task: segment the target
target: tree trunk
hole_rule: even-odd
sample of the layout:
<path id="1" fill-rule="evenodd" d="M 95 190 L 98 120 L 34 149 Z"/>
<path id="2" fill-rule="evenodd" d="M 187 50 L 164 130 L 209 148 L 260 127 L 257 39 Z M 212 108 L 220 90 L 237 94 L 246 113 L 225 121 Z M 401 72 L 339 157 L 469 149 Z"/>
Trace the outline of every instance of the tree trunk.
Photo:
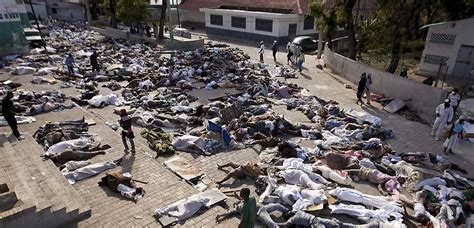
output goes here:
<path id="1" fill-rule="evenodd" d="M 158 38 L 160 39 L 164 39 L 164 29 L 166 18 L 167 0 L 163 0 L 162 2 L 160 19 L 159 30 Z"/>
<path id="2" fill-rule="evenodd" d="M 401 40 L 401 35 L 398 29 L 397 30 L 395 34 L 397 34 L 396 35 L 392 43 L 391 57 L 391 61 L 390 64 L 386 70 L 386 72 L 392 73 L 396 73 L 395 72 L 398 66 L 400 58 Z"/>
<path id="3" fill-rule="evenodd" d="M 355 27 L 353 21 L 353 16 L 352 11 L 356 1 L 354 0 L 349 0 L 349 1 L 345 3 L 345 9 L 344 7 L 345 13 L 345 28 L 347 32 L 348 38 L 348 46 L 349 44 L 348 51 L 348 55 L 347 57 L 354 60 L 356 59 L 356 46 L 357 44 L 355 36 Z"/>
<path id="4" fill-rule="evenodd" d="M 116 29 L 117 28 L 116 11 L 116 3 L 115 5 L 116 1 L 114 0 L 109 0 L 110 8 L 110 25 L 111 27 Z"/>

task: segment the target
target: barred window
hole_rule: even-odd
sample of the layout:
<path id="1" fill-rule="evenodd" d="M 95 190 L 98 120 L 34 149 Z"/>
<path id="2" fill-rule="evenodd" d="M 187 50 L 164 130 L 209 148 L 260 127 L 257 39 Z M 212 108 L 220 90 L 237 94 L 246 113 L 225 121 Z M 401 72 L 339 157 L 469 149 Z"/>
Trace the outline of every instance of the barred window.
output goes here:
<path id="1" fill-rule="evenodd" d="M 273 30 L 273 21 L 271 20 L 263 19 L 259 19 L 257 18 L 255 22 L 255 30 L 261 31 L 272 32 Z"/>
<path id="2" fill-rule="evenodd" d="M 456 35 L 440 33 L 432 33 L 430 38 L 430 42 L 443 44 L 452 45 L 453 45 L 455 41 Z"/>
<path id="3" fill-rule="evenodd" d="M 244 17 L 236 17 L 232 16 L 231 19 L 231 25 L 232 27 L 245 29 L 246 27 L 246 18 Z"/>
<path id="4" fill-rule="evenodd" d="M 424 63 L 432 64 L 436 64 L 438 65 L 444 62 L 446 63 L 449 58 L 450 57 L 436 55 L 426 54 L 424 58 Z"/>
<path id="5" fill-rule="evenodd" d="M 211 14 L 210 17 L 210 23 L 213 25 L 221 25 L 222 27 L 223 23 L 223 16 L 221 15 L 217 15 Z"/>
<path id="6" fill-rule="evenodd" d="M 302 29 L 306 30 L 310 30 L 314 28 L 314 17 L 310 16 L 306 16 L 304 19 L 304 26 L 303 26 L 304 28 Z"/>

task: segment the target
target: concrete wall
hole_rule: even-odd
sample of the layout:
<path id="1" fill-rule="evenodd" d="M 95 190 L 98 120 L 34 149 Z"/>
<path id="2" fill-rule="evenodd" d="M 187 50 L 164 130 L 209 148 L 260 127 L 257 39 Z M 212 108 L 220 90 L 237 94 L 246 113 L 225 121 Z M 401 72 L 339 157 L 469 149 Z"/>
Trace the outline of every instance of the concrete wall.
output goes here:
<path id="1" fill-rule="evenodd" d="M 37 2 L 33 1 L 33 7 L 36 15 L 39 20 L 45 20 L 48 18 L 48 14 L 46 4 L 45 2 Z M 32 14 L 31 6 L 28 4 L 27 3 L 26 8 L 27 12 L 30 14 Z"/>
<path id="2" fill-rule="evenodd" d="M 28 26 L 23 23 L 24 19 L 21 15 L 24 15 L 26 11 L 24 4 L 18 4 L 13 0 L 0 0 L 0 14 L 2 15 L 0 19 L 0 56 L 12 54 L 16 54 L 25 53 L 28 51 L 28 46 L 23 29 L 23 26 Z M 12 15 L 13 17 L 9 16 Z"/>
<path id="3" fill-rule="evenodd" d="M 328 48 L 326 48 L 324 54 L 324 61 L 327 67 L 331 69 L 335 73 L 347 79 L 357 85 L 360 79 L 360 75 L 364 72 L 372 74 L 372 79 L 373 83 L 372 88 L 373 92 L 383 94 L 387 97 L 398 98 L 409 102 L 407 104 L 410 109 L 417 111 L 421 118 L 430 122 L 434 120 L 435 116 L 435 108 L 446 98 L 447 92 L 441 89 L 433 87 L 394 75 L 374 68 L 347 58 L 334 52 Z"/>
<path id="4" fill-rule="evenodd" d="M 433 55 L 447 57 L 448 59 L 446 63 L 449 66 L 447 74 L 450 75 L 452 74 L 461 45 L 474 46 L 474 18 L 450 22 L 446 22 L 430 26 L 426 39 L 425 45 L 419 69 L 418 68 L 419 73 L 427 75 L 437 75 L 439 68 L 439 64 L 427 63 L 425 61 L 426 55 Z M 455 35 L 454 44 L 450 44 L 435 42 L 433 42 L 432 37 L 433 32 L 434 33 L 438 34 Z"/>

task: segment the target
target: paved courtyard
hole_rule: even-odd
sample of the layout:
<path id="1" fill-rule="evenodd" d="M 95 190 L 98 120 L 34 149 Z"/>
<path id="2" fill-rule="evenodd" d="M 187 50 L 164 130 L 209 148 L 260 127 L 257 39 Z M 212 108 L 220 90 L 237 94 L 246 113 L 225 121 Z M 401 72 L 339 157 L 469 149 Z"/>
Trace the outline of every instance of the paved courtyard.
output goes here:
<path id="1" fill-rule="evenodd" d="M 170 157 L 164 157 L 154 158 L 155 153 L 149 149 L 144 138 L 137 136 L 137 156 L 126 155 L 123 165 L 115 169 L 134 174 L 134 178 L 147 181 L 148 185 L 142 185 L 147 191 L 145 197 L 136 203 L 125 200 L 118 195 L 106 189 L 100 188 L 97 183 L 102 174 L 76 183 L 74 187 L 90 206 L 92 210 L 92 217 L 78 224 L 79 227 L 159 227 L 160 225 L 152 215 L 153 209 L 165 206 L 178 200 L 199 192 L 199 191 L 181 179 L 163 166 L 163 162 Z M 305 70 L 298 78 L 289 80 L 307 89 L 313 94 L 327 100 L 336 100 L 343 108 L 352 108 L 358 111 L 366 111 L 381 118 L 384 127 L 391 129 L 395 132 L 396 138 L 388 141 L 395 151 L 402 152 L 426 151 L 438 154 L 442 153 L 441 142 L 434 141 L 430 134 L 430 126 L 407 120 L 402 116 L 395 114 L 390 114 L 381 110 L 381 106 L 375 103 L 371 106 L 360 106 L 355 104 L 356 99 L 354 91 L 345 87 L 345 81 L 327 70 L 318 70 L 315 65 L 319 63 L 315 56 L 306 56 Z M 20 131 L 26 133 L 27 139 L 34 143 L 32 135 L 37 128 L 49 121 L 56 121 L 83 118 L 93 119 L 98 123 L 90 128 L 90 132 L 98 134 L 102 140 L 102 144 L 110 144 L 112 147 L 107 154 L 94 157 L 91 162 L 98 162 L 112 160 L 122 156 L 123 152 L 119 134 L 104 124 L 106 121 L 115 123 L 119 117 L 112 113 L 113 106 L 100 109 L 88 109 L 76 108 L 56 113 L 50 113 L 36 116 L 37 122 L 31 124 L 19 126 Z M 223 152 L 212 156 L 203 156 L 180 152 L 176 154 L 191 161 L 193 165 L 203 170 L 207 177 L 214 181 L 222 178 L 225 174 L 217 169 L 217 164 L 229 162 L 243 163 L 249 161 L 257 161 L 259 148 L 248 148 L 243 150 Z M 227 210 L 221 205 L 217 205 L 181 224 L 186 227 L 237 227 L 238 219 L 234 218 L 217 225 L 214 220 L 215 216 Z M 474 156 L 469 155 L 473 151 L 473 144 L 463 143 L 455 153 L 449 156 L 453 161 L 469 171 L 469 175 L 473 178 L 474 168 Z M 58 89 L 58 85 L 33 85 L 29 83 L 33 76 L 12 76 L 5 73 L 0 73 L 0 79 L 24 83 L 20 88 L 38 91 L 49 89 Z M 227 91 L 213 89 L 211 94 L 203 89 L 191 92 L 199 97 L 198 102 L 206 103 L 207 98 L 217 96 Z M 257 50 L 256 45 L 247 45 L 237 42 L 228 42 L 233 46 L 241 48 L 249 54 L 253 59 L 257 59 Z M 270 50 L 266 50 L 265 62 L 274 64 Z M 230 188 L 249 185 L 244 180 L 225 187 Z M 286 63 L 286 53 L 278 53 L 278 63 Z M 79 93 L 73 89 L 64 89 L 66 95 L 75 95 Z M 108 94 L 112 91 L 100 86 L 100 94 Z M 231 197 L 227 200 L 227 205 L 232 206 L 235 199 Z M 0 133 L 9 133 L 9 128 L 1 127 Z"/>

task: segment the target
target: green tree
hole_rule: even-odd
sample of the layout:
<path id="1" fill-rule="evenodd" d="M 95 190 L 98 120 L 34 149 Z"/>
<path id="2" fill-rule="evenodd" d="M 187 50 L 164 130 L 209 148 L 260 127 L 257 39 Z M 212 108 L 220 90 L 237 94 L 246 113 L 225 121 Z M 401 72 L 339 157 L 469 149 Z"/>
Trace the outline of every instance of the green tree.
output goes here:
<path id="1" fill-rule="evenodd" d="M 117 9 L 118 14 L 118 18 L 122 21 L 129 24 L 138 24 L 136 23 L 143 22 L 148 17 L 149 13 L 148 9 L 149 3 L 149 1 L 145 0 L 118 0 Z"/>
<path id="2" fill-rule="evenodd" d="M 332 46 L 332 40 L 336 34 L 337 28 L 336 14 L 335 10 L 331 8 L 325 7 L 324 3 L 320 0 L 311 2 L 309 6 L 310 12 L 309 14 L 314 17 L 316 22 L 316 26 L 318 30 L 328 42 L 328 46 L 331 50 Z"/>

